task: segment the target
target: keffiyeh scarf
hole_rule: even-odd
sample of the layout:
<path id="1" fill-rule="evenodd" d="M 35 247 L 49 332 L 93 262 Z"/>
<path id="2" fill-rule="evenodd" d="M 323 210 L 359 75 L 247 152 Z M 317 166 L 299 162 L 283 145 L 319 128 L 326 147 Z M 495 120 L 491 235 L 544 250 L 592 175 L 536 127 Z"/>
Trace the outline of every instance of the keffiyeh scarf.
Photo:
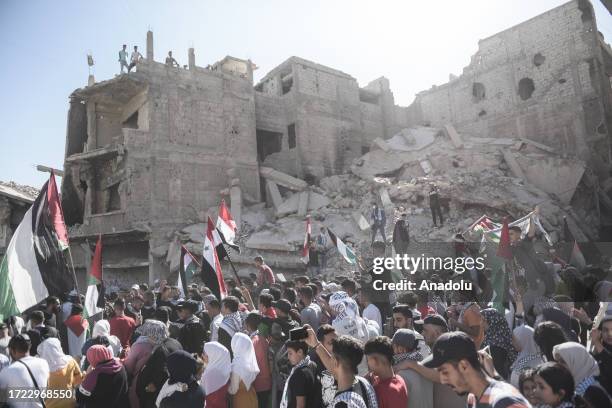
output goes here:
<path id="1" fill-rule="evenodd" d="M 394 364 L 397 364 L 404 361 L 414 361 L 418 362 L 423 360 L 423 356 L 418 350 L 413 352 L 403 353 L 397 354 L 393 356 Z"/>
<path id="2" fill-rule="evenodd" d="M 241 314 L 240 312 L 234 312 L 223 317 L 220 327 L 222 327 L 230 336 L 230 337 L 239 332 L 242 332 L 242 326 L 243 326 Z"/>
<path id="3" fill-rule="evenodd" d="M 588 388 L 597 382 L 594 376 L 590 376 L 588 377 L 587 377 L 576 386 L 575 393 L 578 395 L 582 397 Z"/>
<path id="4" fill-rule="evenodd" d="M 284 386 L 280 408 L 287 408 L 289 403 L 289 388 L 288 390 L 289 381 L 294 372 L 299 369 L 306 366 L 310 364 L 310 358 L 311 357 L 307 356 L 295 366 L 292 369 L 286 382 Z"/>
<path id="5" fill-rule="evenodd" d="M 351 389 L 337 394 L 332 402 L 331 406 L 334 407 L 338 403 L 343 402 L 350 408 L 378 408 L 378 402 L 376 394 L 371 384 L 362 377 L 356 376 L 354 386 L 360 384 L 366 391 L 367 403 L 361 395 Z"/>

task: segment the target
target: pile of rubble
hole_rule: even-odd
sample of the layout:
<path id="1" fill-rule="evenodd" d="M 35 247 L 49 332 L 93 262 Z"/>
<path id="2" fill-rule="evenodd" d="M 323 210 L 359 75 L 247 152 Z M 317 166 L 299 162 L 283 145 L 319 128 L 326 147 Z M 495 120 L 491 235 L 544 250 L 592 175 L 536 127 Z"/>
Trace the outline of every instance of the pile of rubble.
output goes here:
<path id="1" fill-rule="evenodd" d="M 565 217 L 578 240 L 596 236 L 594 220 L 585 219 L 572 210 L 570 203 L 585 171 L 585 164 L 578 160 L 558 155 L 553 148 L 526 139 L 476 138 L 459 135 L 451 125 L 441 129 L 423 127 L 404 129 L 389 140 L 375 139 L 370 151 L 352 163 L 350 173 L 321 178 L 315 186 L 271 168 L 261 167 L 260 174 L 265 181 L 268 204 L 260 203 L 242 209 L 238 241 L 243 251 L 234 257 L 238 264 L 245 264 L 257 253 L 263 254 L 270 264 L 278 268 L 292 270 L 303 269 L 299 253 L 304 237 L 306 216 L 311 216 L 313 236 L 323 226 L 328 227 L 362 254 L 368 254 L 370 239 L 369 215 L 374 201 L 383 206 L 387 215 L 386 236 L 390 241 L 395 220 L 405 211 L 408 215 L 412 245 L 451 240 L 455 234 L 464 231 L 483 214 L 498 219 L 505 217 L 519 218 L 539 206 L 544 227 L 552 233 L 553 240 L 558 238 L 556 231 L 561 229 Z M 433 228 L 427 198 L 431 183 L 438 186 L 444 218 L 444 227 Z M 196 254 L 203 241 L 204 224 L 197 224 L 182 229 L 177 235 L 177 241 L 188 241 Z M 332 267 L 347 269 L 351 266 L 343 263 L 335 251 L 330 251 Z M 173 259 L 175 251 L 169 251 L 168 260 Z"/>

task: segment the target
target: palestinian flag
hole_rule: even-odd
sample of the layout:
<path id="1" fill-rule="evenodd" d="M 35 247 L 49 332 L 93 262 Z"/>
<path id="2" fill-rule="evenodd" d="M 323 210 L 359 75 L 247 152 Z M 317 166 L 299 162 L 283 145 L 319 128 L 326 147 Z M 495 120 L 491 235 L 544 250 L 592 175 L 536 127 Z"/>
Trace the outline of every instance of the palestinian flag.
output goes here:
<path id="1" fill-rule="evenodd" d="M 63 250 L 68 244 L 66 227 L 63 221 L 60 201 L 53 173 L 48 181 L 44 184 L 37 198 L 27 212 L 14 234 L 0 263 L 0 317 L 4 318 L 9 316 L 16 315 L 37 304 L 51 295 L 58 296 L 68 292 L 75 287 L 73 276 L 68 270 Z"/>
<path id="2" fill-rule="evenodd" d="M 201 273 L 201 278 L 204 283 L 219 300 L 225 297 L 227 293 L 219 260 L 216 249 L 215 241 L 216 230 L 211 218 L 208 216 L 208 221 L 207 230 L 204 242 L 203 251 L 203 259 Z"/>
<path id="3" fill-rule="evenodd" d="M 191 253 L 183 246 L 181 246 L 181 255 L 178 282 L 177 286 L 182 293 L 183 297 L 188 293 L 188 287 L 192 282 L 194 277 L 197 273 L 199 265 Z"/>
<path id="4" fill-rule="evenodd" d="M 104 296 L 105 292 L 102 275 L 102 238 L 100 234 L 97 242 L 89 273 L 87 290 L 85 298 L 85 305 L 84 312 L 86 317 L 91 317 L 99 313 L 103 312 L 105 304 L 105 300 Z"/>
<path id="5" fill-rule="evenodd" d="M 336 247 L 340 253 L 349 264 L 356 264 L 356 256 L 353 250 L 349 247 L 340 239 L 334 234 L 330 228 L 327 228 L 328 233 L 332 242 Z"/>

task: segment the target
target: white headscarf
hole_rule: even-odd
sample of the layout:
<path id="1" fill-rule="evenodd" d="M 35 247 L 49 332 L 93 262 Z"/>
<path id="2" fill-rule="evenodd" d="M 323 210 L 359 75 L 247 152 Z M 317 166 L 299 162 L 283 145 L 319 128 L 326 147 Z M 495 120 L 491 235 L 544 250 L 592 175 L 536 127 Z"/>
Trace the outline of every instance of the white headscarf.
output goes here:
<path id="1" fill-rule="evenodd" d="M 64 354 L 61 345 L 59 338 L 49 338 L 40 343 L 37 350 L 38 355 L 48 363 L 50 372 L 61 370 L 68 365 L 73 358 L 70 356 Z"/>
<path id="2" fill-rule="evenodd" d="M 231 371 L 239 376 L 244 383 L 247 390 L 248 390 L 260 371 L 257 364 L 256 357 L 252 341 L 245 333 L 237 333 L 232 337 L 231 344 L 234 359 L 231 364 Z"/>
<path id="3" fill-rule="evenodd" d="M 561 357 L 566 364 L 574 379 L 576 385 L 578 385 L 585 379 L 592 376 L 598 376 L 600 373 L 599 367 L 596 361 L 587 350 L 584 346 L 579 343 L 573 342 L 567 342 L 554 346 L 553 351 L 553 355 L 557 360 L 557 356 Z"/>
<path id="4" fill-rule="evenodd" d="M 115 336 L 110 334 L 110 323 L 106 320 L 98 320 L 94 325 L 92 332 L 92 338 L 101 336 L 106 337 L 109 341 L 109 346 L 112 353 L 115 358 L 120 354 L 122 348 L 119 339 Z"/>
<path id="5" fill-rule="evenodd" d="M 92 332 L 92 338 L 94 338 L 100 336 L 110 336 L 110 323 L 106 320 L 98 320 L 94 325 Z"/>
<path id="6" fill-rule="evenodd" d="M 520 351 L 511 368 L 513 370 L 521 370 L 528 367 L 534 367 L 543 361 L 542 358 L 542 354 L 539 350 L 534 340 L 534 329 L 527 325 L 522 325 L 517 327 L 513 331 L 513 335 L 520 348 Z"/>
<path id="7" fill-rule="evenodd" d="M 229 351 L 221 344 L 217 342 L 209 342 L 204 344 L 203 350 L 208 357 L 208 362 L 201 376 L 201 384 L 205 394 L 210 395 L 228 383 L 231 371 L 231 360 Z"/>

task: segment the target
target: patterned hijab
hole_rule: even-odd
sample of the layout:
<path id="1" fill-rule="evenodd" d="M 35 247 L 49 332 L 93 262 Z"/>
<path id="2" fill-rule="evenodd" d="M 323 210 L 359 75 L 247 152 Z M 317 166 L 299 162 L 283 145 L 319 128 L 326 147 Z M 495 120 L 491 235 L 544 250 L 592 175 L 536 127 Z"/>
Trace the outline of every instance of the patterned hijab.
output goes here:
<path id="1" fill-rule="evenodd" d="M 512 334 L 505 318 L 500 312 L 492 308 L 488 308 L 481 311 L 481 314 L 486 321 L 488 326 L 485 332 L 485 344 L 492 346 L 496 346 L 505 349 L 507 352 L 507 359 L 510 364 L 514 362 L 517 356 L 517 353 L 512 344 Z"/>
<path id="2" fill-rule="evenodd" d="M 151 319 L 147 319 L 136 331 L 141 337 L 138 339 L 145 338 L 153 344 L 158 345 L 162 343 L 168 336 L 168 332 L 167 327 L 163 322 Z"/>

